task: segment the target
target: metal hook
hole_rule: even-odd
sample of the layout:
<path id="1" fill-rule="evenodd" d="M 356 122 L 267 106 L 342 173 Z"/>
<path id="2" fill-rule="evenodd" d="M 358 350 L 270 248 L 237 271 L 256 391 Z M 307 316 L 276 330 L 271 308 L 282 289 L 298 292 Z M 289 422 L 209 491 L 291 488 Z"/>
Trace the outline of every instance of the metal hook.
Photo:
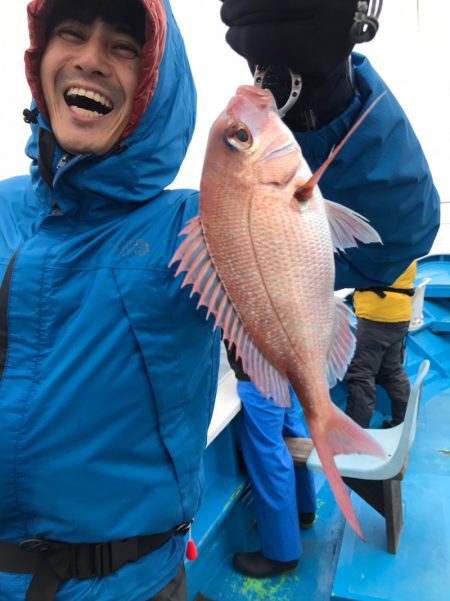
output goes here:
<path id="1" fill-rule="evenodd" d="M 278 109 L 278 114 L 282 119 L 298 100 L 302 87 L 302 79 L 300 75 L 289 69 L 289 71 L 291 78 L 291 89 L 290 94 L 284 106 Z M 255 69 L 254 78 L 254 85 L 258 87 L 263 87 L 265 77 L 267 73 L 271 68 L 271 66 L 263 66 L 257 65 Z"/>
<path id="2" fill-rule="evenodd" d="M 371 41 L 375 36 L 379 27 L 379 17 L 383 4 L 383 0 L 359 0 L 350 31 L 350 37 L 354 43 L 361 43 Z"/>

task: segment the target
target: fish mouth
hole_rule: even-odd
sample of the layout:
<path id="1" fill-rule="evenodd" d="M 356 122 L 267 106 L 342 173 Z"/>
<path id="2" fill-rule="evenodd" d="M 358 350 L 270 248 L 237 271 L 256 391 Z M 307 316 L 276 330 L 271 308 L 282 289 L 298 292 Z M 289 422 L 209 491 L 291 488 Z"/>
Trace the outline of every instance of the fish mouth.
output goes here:
<path id="1" fill-rule="evenodd" d="M 91 117 L 102 117 L 110 113 L 114 107 L 113 102 L 103 94 L 91 89 L 81 87 L 71 86 L 64 93 L 64 98 L 66 103 L 72 111 L 82 116 Z"/>
<path id="2" fill-rule="evenodd" d="M 231 114 L 243 107 L 242 101 L 248 102 L 253 107 L 263 111 L 267 111 L 272 110 L 277 111 L 277 108 L 275 100 L 272 94 L 269 90 L 255 86 L 245 85 L 238 87 L 235 95 L 228 104 L 227 111 Z"/>

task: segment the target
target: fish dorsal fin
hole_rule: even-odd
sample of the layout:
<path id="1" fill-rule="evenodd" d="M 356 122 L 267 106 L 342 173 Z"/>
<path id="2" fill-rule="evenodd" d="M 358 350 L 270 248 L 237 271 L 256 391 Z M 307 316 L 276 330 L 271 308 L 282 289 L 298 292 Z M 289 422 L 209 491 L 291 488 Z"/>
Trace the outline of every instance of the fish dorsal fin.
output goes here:
<path id="1" fill-rule="evenodd" d="M 289 406 L 290 398 L 287 379 L 280 374 L 263 356 L 252 341 L 230 299 L 222 283 L 209 254 L 204 237 L 202 225 L 199 216 L 191 219 L 179 235 L 186 235 L 171 261 L 170 266 L 180 261 L 175 276 L 186 271 L 182 286 L 192 285 L 191 296 L 195 293 L 200 294 L 197 308 L 204 305 L 208 309 L 206 319 L 212 314 L 215 320 L 215 328 L 220 327 L 223 332 L 223 338 L 229 342 L 229 346 L 234 345 L 236 350 L 236 357 L 241 358 L 244 371 L 248 375 L 255 386 L 265 398 L 273 398 L 277 405 Z"/>
<path id="2" fill-rule="evenodd" d="M 332 151 L 328 157 L 320 167 L 316 170 L 308 181 L 299 189 L 297 191 L 295 195 L 298 200 L 308 200 L 312 195 L 312 190 L 318 183 L 321 177 L 332 161 L 340 151 L 352 135 L 361 124 L 376 105 L 387 92 L 385 91 L 377 97 L 357 120 L 342 140 Z"/>
<path id="3" fill-rule="evenodd" d="M 327 359 L 327 374 L 328 384 L 330 388 L 334 386 L 337 380 L 342 380 L 346 372 L 355 348 L 355 338 L 350 327 L 350 317 L 352 313 L 342 300 L 335 298 L 335 316 L 333 334 L 331 338 L 332 342 Z"/>
<path id="4" fill-rule="evenodd" d="M 358 246 L 358 241 L 365 243 L 382 243 L 382 240 L 374 228 L 370 226 L 366 218 L 358 213 L 340 204 L 325 199 L 325 203 L 332 242 L 334 249 L 341 249 Z"/>

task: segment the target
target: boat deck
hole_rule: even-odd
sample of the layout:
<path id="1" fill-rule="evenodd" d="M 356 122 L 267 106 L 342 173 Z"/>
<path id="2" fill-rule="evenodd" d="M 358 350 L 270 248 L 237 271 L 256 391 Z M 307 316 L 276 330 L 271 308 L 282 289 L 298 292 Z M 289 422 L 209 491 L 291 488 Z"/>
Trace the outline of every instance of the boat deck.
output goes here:
<path id="1" fill-rule="evenodd" d="M 243 577 L 233 571 L 231 563 L 234 552 L 258 549 L 258 536 L 254 522 L 251 492 L 237 452 L 239 416 L 235 407 L 232 420 L 206 450 L 205 473 L 207 485 L 205 500 L 193 527 L 193 535 L 197 542 L 199 553 L 198 560 L 187 564 L 189 601 L 193 601 L 199 592 L 212 601 L 291 601 L 303 599 L 309 601 L 404 601 L 450 601 L 450 409 L 450 255 L 440 255 L 426 258 L 419 263 L 417 283 L 427 276 L 432 278 L 426 289 L 423 326 L 408 335 L 406 367 L 409 377 L 413 380 L 421 361 L 426 357 L 432 362 L 423 389 L 416 436 L 402 485 L 404 523 L 397 555 L 387 554 L 384 518 L 352 492 L 352 502 L 367 541 L 361 541 L 346 523 L 323 476 L 315 473 L 318 502 L 317 518 L 311 530 L 301 532 L 304 553 L 296 570 L 281 577 L 259 580 Z M 380 390 L 372 426 L 378 427 L 388 409 L 387 400 Z M 345 395 L 342 385 L 333 389 L 333 399 L 338 405 L 343 403 Z"/>

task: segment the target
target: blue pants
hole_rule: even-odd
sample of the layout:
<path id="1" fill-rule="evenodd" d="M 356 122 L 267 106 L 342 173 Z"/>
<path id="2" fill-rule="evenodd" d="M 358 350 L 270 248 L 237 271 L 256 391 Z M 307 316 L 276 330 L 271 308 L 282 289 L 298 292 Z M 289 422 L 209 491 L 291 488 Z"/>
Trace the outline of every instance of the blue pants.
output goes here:
<path id="1" fill-rule="evenodd" d="M 291 391 L 291 408 L 284 408 L 276 405 L 273 401 L 265 399 L 249 381 L 238 381 L 237 390 L 242 403 L 242 415 L 241 438 L 242 451 L 252 488 L 256 519 L 261 545 L 261 553 L 267 558 L 279 561 L 291 561 L 299 558 L 302 553 L 298 516 L 298 512 L 313 513 L 316 509 L 315 489 L 313 475 L 305 468 L 294 468 L 292 458 L 283 440 L 283 436 L 306 437 L 307 432 L 300 418 L 300 407 L 295 395 Z"/>

